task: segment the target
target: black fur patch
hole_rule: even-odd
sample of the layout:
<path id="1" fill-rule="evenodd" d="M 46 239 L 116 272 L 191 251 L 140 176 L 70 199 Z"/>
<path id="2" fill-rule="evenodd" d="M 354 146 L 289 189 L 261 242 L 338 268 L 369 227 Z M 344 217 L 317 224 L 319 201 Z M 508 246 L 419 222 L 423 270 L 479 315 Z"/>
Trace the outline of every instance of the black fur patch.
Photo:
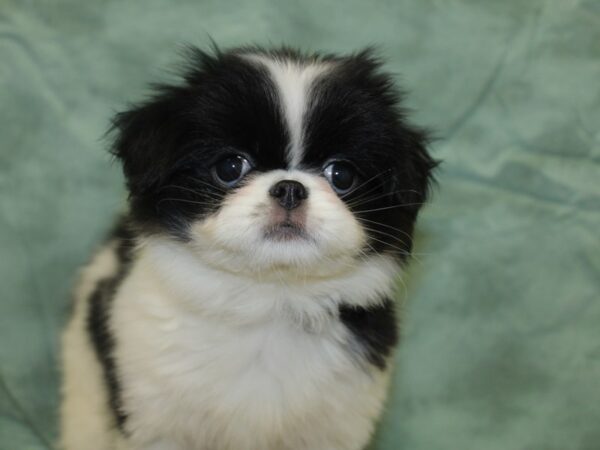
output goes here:
<path id="1" fill-rule="evenodd" d="M 432 170 L 437 164 L 429 155 L 426 149 L 428 138 L 426 131 L 410 124 L 401 106 L 402 94 L 395 86 L 390 75 L 382 71 L 382 62 L 368 49 L 353 55 L 334 59 L 335 67 L 327 76 L 320 78 L 314 88 L 306 116 L 305 147 L 305 163 L 317 167 L 327 160 L 338 159 L 351 163 L 359 173 L 359 184 L 343 198 L 356 217 L 362 224 L 370 239 L 367 252 L 388 252 L 404 259 L 411 252 L 413 226 L 418 212 L 427 198 Z"/>
<path id="2" fill-rule="evenodd" d="M 234 52 L 210 54 L 192 48 L 181 86 L 158 85 L 156 95 L 148 101 L 118 115 L 114 120 L 114 128 L 119 131 L 112 153 L 122 160 L 129 190 L 133 219 L 146 231 L 167 231 L 185 240 L 189 222 L 217 210 L 225 194 L 223 187 L 214 182 L 212 168 L 220 159 L 233 154 L 244 154 L 252 160 L 256 171 L 266 171 L 284 167 L 286 149 L 289 141 L 276 90 L 265 69 Z"/>
<path id="3" fill-rule="evenodd" d="M 388 299 L 381 304 L 367 308 L 345 305 L 341 305 L 339 309 L 340 321 L 351 331 L 359 346 L 361 346 L 368 361 L 375 366 L 382 370 L 386 368 L 386 360 L 398 340 L 398 329 L 395 312 L 394 304 L 392 300 Z"/>
<path id="4" fill-rule="evenodd" d="M 124 220 L 117 225 L 108 241 L 117 240 L 116 254 L 118 259 L 118 267 L 116 273 L 111 277 L 100 280 L 89 298 L 89 311 L 87 319 L 87 325 L 89 334 L 98 359 L 103 369 L 105 381 L 109 396 L 109 404 L 115 418 L 117 425 L 122 431 L 126 416 L 121 404 L 120 389 L 114 356 L 114 350 L 115 342 L 109 326 L 112 301 L 117 289 L 127 273 L 131 264 L 132 250 L 134 235 Z"/>

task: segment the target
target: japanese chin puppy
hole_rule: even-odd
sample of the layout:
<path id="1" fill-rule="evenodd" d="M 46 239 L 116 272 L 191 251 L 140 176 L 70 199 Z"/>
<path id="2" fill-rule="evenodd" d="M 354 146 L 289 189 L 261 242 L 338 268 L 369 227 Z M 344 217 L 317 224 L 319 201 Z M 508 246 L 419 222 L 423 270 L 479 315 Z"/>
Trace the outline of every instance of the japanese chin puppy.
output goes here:
<path id="1" fill-rule="evenodd" d="M 73 314 L 63 336 L 62 447 L 66 450 L 356 450 L 366 447 L 384 403 L 398 331 L 394 305 L 394 290 L 410 252 L 415 219 L 426 198 L 435 162 L 427 153 L 425 132 L 408 123 L 392 80 L 369 50 L 350 55 L 306 54 L 287 48 L 270 50 L 248 47 L 224 51 L 193 50 L 179 84 L 158 86 L 152 98 L 115 116 L 113 153 L 123 166 L 129 193 L 129 207 L 106 242 L 83 271 L 76 291 Z"/>

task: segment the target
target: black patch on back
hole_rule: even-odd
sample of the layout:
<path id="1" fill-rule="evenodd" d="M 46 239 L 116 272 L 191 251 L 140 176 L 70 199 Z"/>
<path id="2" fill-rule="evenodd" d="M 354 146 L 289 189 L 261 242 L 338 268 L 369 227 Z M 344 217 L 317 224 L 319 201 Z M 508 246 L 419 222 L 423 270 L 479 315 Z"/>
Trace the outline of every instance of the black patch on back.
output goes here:
<path id="1" fill-rule="evenodd" d="M 116 252 L 118 260 L 118 267 L 116 273 L 111 277 L 105 278 L 99 281 L 89 299 L 89 310 L 87 320 L 88 331 L 95 351 L 104 373 L 104 377 L 109 397 L 109 405 L 114 415 L 118 428 L 122 431 L 126 416 L 122 407 L 117 369 L 114 358 L 114 352 L 115 342 L 109 326 L 112 303 L 115 293 L 128 271 L 131 263 L 134 235 L 125 220 L 121 220 L 111 235 L 109 241 L 118 240 Z"/>
<path id="2" fill-rule="evenodd" d="M 375 366 L 382 370 L 386 368 L 386 359 L 390 354 L 393 348 L 397 344 L 398 338 L 398 328 L 396 320 L 394 304 L 392 300 L 386 299 L 381 305 L 372 306 L 367 308 L 347 305 L 341 305 L 339 308 L 339 316 L 341 321 L 352 333 L 358 344 L 364 352 L 368 361 Z"/>

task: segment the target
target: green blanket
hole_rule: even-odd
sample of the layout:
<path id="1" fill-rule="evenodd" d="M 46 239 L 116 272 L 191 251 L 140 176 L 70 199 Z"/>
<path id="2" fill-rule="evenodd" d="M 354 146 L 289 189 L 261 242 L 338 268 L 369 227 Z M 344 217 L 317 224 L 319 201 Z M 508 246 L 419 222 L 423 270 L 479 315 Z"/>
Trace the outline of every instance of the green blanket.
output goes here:
<path id="1" fill-rule="evenodd" d="M 286 43 L 308 49 L 348 51 L 375 43 L 410 93 L 407 100 L 415 121 L 436 130 L 435 156 L 445 161 L 438 174 L 439 187 L 418 225 L 415 259 L 400 289 L 404 298 L 403 341 L 398 352 L 394 387 L 374 447 L 378 450 L 600 450 L 600 2 L 596 0 L 506 0 L 300 1 L 264 0 L 233 2 L 211 0 L 157 1 L 0 0 L 0 450 L 47 450 L 56 439 L 59 372 L 57 366 L 58 340 L 77 267 L 86 260 L 123 202 L 122 175 L 106 153 L 107 142 L 102 137 L 113 112 L 148 93 L 146 82 L 172 79 L 168 66 L 179 60 L 176 53 L 184 42 L 207 46 L 211 36 L 221 45 Z"/>

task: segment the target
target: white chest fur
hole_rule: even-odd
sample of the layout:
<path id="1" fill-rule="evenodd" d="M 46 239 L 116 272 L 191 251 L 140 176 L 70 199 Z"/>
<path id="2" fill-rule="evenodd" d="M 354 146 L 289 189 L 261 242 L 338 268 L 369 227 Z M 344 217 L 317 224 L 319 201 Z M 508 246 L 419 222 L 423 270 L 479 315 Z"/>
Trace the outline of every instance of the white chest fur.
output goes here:
<path id="1" fill-rule="evenodd" d="M 123 405 L 128 415 L 127 426 L 134 448 L 177 450 L 359 449 L 364 446 L 372 430 L 372 421 L 380 412 L 388 377 L 386 372 L 365 368 L 350 348 L 352 339 L 348 330 L 338 321 L 333 309 L 340 294 L 332 285 L 309 288 L 242 282 L 238 277 L 215 273 L 208 268 L 199 271 L 198 262 L 186 261 L 178 254 L 177 264 L 165 265 L 165 253 L 157 266 L 154 258 L 141 256 L 119 290 L 113 306 L 111 325 L 116 341 L 115 353 Z M 195 276 L 188 278 L 187 270 L 194 270 Z"/>

